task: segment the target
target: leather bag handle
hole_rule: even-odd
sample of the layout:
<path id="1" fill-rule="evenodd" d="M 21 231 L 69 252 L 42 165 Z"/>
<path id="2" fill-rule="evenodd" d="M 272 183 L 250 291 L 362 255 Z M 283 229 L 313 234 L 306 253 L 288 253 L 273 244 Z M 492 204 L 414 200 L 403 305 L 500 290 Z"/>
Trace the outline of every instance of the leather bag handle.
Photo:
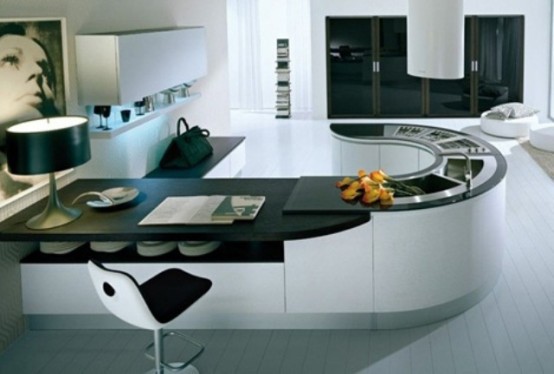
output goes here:
<path id="1" fill-rule="evenodd" d="M 181 134 L 181 124 L 185 125 L 186 131 L 184 132 L 189 131 L 189 126 L 185 118 L 184 117 L 180 117 L 177 122 L 177 135 L 180 136 Z"/>

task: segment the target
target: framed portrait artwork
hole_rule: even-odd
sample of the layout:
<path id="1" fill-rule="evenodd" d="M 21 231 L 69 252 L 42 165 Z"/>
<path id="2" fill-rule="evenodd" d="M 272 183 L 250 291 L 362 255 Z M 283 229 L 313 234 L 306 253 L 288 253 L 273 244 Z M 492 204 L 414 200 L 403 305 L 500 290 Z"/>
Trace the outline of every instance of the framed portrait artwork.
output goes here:
<path id="1" fill-rule="evenodd" d="M 29 193 L 37 185 L 46 184 L 47 176 L 19 176 L 8 173 L 6 161 L 6 129 L 12 125 L 22 121 L 44 117 L 52 117 L 66 114 L 67 83 L 66 32 L 65 18 L 15 18 L 13 19 L 0 19 L 0 182 L 0 208 L 24 192 Z"/>

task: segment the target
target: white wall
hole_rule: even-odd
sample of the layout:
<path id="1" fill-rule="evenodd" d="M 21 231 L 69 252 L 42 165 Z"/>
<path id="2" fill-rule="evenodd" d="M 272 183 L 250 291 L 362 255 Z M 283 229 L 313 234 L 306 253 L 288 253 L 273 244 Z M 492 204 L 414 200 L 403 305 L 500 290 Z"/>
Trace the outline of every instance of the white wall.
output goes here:
<path id="1" fill-rule="evenodd" d="M 170 130 L 172 131 L 178 116 L 185 115 L 189 123 L 207 127 L 213 135 L 228 135 L 230 131 L 230 116 L 229 112 L 226 7 L 226 0 L 213 0 L 209 1 L 195 0 L 116 0 L 0 0 L 0 14 L 2 18 L 23 17 L 65 17 L 67 24 L 67 44 L 69 91 L 67 108 L 69 114 L 85 114 L 85 108 L 78 106 L 74 45 L 74 34 L 81 33 L 103 32 L 178 26 L 205 26 L 207 35 L 208 63 L 208 75 L 197 82 L 191 90 L 201 92 L 202 97 L 177 112 L 164 116 L 154 124 L 158 129 L 156 136 L 152 136 L 152 126 L 138 127 L 128 134 L 125 143 L 136 149 L 144 149 L 143 153 L 137 152 L 138 156 L 129 161 L 134 164 L 132 170 L 143 170 L 153 150 L 157 153 L 156 148 L 165 147 L 167 141 L 160 142 L 160 138 L 167 137 Z M 93 158 L 105 157 L 108 163 L 118 162 L 117 157 L 110 157 L 109 152 L 121 152 L 117 141 L 103 140 L 106 144 L 93 148 Z M 80 176 L 100 177 L 105 176 L 102 164 L 107 165 L 103 159 L 92 167 L 86 167 L 79 171 Z M 135 174 L 120 175 L 120 177 L 141 177 Z M 102 152 L 94 153 L 94 149 L 102 149 Z"/>
<path id="2" fill-rule="evenodd" d="M 517 14 L 525 16 L 525 46 L 524 69 L 524 103 L 541 110 L 540 115 L 543 121 L 548 116 L 549 110 L 550 51 L 551 47 L 551 0 L 465 0 L 464 7 L 464 14 L 481 15 L 513 15 Z M 408 0 L 344 0 L 340 1 L 332 0 L 315 0 L 311 2 L 312 42 L 312 95 L 313 117 L 320 119 L 327 117 L 326 87 L 325 16 L 346 16 L 387 15 L 406 16 L 407 12 Z"/>
<path id="3" fill-rule="evenodd" d="M 229 59 L 231 108 L 251 110 L 274 110 L 276 97 L 275 89 L 276 81 L 275 67 L 276 51 L 276 38 L 288 38 L 290 42 L 291 93 L 291 104 L 293 111 L 305 112 L 311 110 L 310 81 L 311 61 L 309 51 L 310 37 L 309 0 L 228 0 L 229 30 Z M 259 44 L 252 48 L 248 45 L 253 43 Z M 247 48 L 246 54 L 241 48 Z"/>

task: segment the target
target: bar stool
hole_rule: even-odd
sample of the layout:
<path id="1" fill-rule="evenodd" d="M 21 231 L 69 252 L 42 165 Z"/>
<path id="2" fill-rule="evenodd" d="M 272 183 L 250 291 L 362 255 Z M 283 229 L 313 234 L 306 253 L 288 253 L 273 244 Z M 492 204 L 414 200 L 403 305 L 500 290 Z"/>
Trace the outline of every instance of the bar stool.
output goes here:
<path id="1" fill-rule="evenodd" d="M 190 364 L 203 353 L 204 347 L 183 334 L 173 331 L 164 333 L 163 328 L 199 299 L 211 288 L 212 282 L 207 279 L 196 276 L 175 268 L 167 269 L 139 285 L 135 279 L 129 274 L 121 271 L 108 269 L 102 264 L 94 260 L 89 260 L 88 265 L 89 273 L 96 291 L 106 308 L 113 314 L 125 322 L 143 329 L 153 330 L 155 340 L 145 348 L 145 355 L 155 361 L 155 368 L 147 373 L 163 373 L 165 367 L 173 372 L 192 374 L 198 373 L 197 369 Z M 167 363 L 163 361 L 163 340 L 168 336 L 175 336 L 197 347 L 196 352 L 190 359 L 183 363 Z M 149 353 L 154 347 L 154 356 Z"/>

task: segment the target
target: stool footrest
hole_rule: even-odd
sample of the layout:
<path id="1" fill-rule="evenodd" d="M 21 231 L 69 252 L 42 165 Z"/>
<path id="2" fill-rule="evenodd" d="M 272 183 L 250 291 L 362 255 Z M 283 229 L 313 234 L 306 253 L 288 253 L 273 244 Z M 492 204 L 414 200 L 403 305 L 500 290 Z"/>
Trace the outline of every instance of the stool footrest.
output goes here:
<path id="1" fill-rule="evenodd" d="M 183 369 L 189 365 L 201 355 L 205 347 L 201 344 L 195 341 L 186 335 L 175 331 L 169 331 L 161 334 L 161 340 L 160 344 L 164 345 L 163 342 L 166 337 L 173 336 L 177 337 L 184 341 L 197 347 L 196 353 L 190 358 L 181 364 L 177 365 L 173 365 L 164 361 L 160 357 L 160 362 L 162 366 L 170 370 L 176 371 Z M 145 346 L 144 353 L 146 357 L 156 362 L 156 357 L 150 353 L 155 345 L 155 341 Z"/>

